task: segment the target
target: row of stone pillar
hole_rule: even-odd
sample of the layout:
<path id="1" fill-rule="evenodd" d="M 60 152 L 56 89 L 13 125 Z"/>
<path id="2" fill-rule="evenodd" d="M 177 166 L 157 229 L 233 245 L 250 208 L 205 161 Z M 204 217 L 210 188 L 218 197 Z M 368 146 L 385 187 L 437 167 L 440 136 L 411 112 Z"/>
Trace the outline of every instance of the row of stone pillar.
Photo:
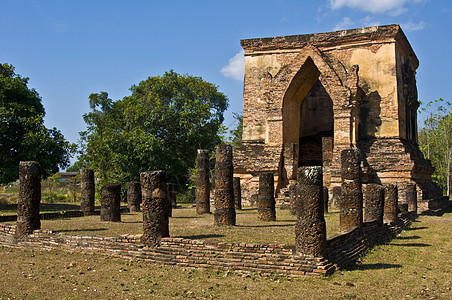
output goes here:
<path id="1" fill-rule="evenodd" d="M 93 170 L 87 169 L 80 170 L 81 186 L 81 210 L 86 215 L 90 215 L 94 213 L 95 186 L 94 183 L 94 174 Z M 134 181 L 127 183 L 127 204 L 130 212 L 136 212 L 140 211 L 140 205 L 142 201 L 140 182 Z M 119 193 L 116 186 L 112 186 L 108 186 L 102 187 L 102 197 L 105 201 L 101 200 L 101 212 L 104 206 L 107 215 L 110 215 L 111 207 L 112 195 L 115 194 L 115 197 L 119 197 Z M 167 193 L 169 202 L 168 205 L 172 208 L 176 208 L 177 204 L 176 200 L 177 196 L 176 187 L 174 183 L 167 183 Z M 172 210 L 168 209 L 169 216 L 172 217 Z M 115 217 L 106 217 L 106 219 L 118 219 Z"/>
<path id="2" fill-rule="evenodd" d="M 340 218 L 340 230 L 345 231 L 354 227 L 361 227 L 363 222 L 373 221 L 377 220 L 380 224 L 387 223 L 396 223 L 398 220 L 398 189 L 397 184 L 386 184 L 382 185 L 371 183 L 365 185 L 364 190 L 364 196 L 361 180 L 361 163 L 360 154 L 358 149 L 346 149 L 341 152 L 341 176 L 342 180 L 341 191 L 341 195 L 339 200 Z M 417 212 L 417 200 L 416 185 L 409 183 L 406 187 L 406 200 L 408 203 L 408 212 Z"/>
<path id="3" fill-rule="evenodd" d="M 33 230 L 40 229 L 41 174 L 41 168 L 39 163 L 34 161 L 21 161 L 19 164 L 19 193 L 17 213 L 17 235 L 21 237 L 32 233 Z M 100 217 L 101 221 L 121 222 L 120 205 L 121 184 L 108 184 L 101 187 L 101 206 Z M 81 210 L 86 215 L 92 215 L 94 212 L 94 199 L 95 195 L 94 178 L 94 172 L 88 169 L 84 169 L 80 171 L 81 183 Z M 140 182 L 129 182 L 127 185 L 127 200 L 130 211 L 139 211 L 142 200 L 142 194 Z M 166 190 L 165 195 L 165 210 L 168 217 L 171 216 L 172 207 L 176 207 L 176 190 L 174 184 L 165 182 L 165 186 Z"/>
<path id="4" fill-rule="evenodd" d="M 385 223 L 395 223 L 399 220 L 397 216 L 398 208 L 398 190 L 396 184 L 387 184 L 383 185 L 373 184 L 366 184 L 363 198 L 361 178 L 360 155 L 358 149 L 348 149 L 341 152 L 341 176 L 342 180 L 341 195 L 339 200 L 340 218 L 340 231 L 347 231 L 353 228 L 362 226 L 363 222 L 376 221 L 381 225 Z M 297 251 L 302 254 L 317 256 L 324 256 L 326 249 L 326 229 L 324 217 L 324 195 L 322 167 L 299 167 L 297 175 L 297 185 L 290 190 L 292 208 L 297 217 L 295 228 L 295 240 Z M 416 185 L 407 185 L 407 199 L 411 209 L 416 212 Z"/>
<path id="5" fill-rule="evenodd" d="M 235 225 L 235 209 L 242 210 L 241 199 L 240 177 L 233 177 L 232 152 L 232 147 L 229 145 L 219 145 L 216 150 L 215 179 L 215 209 L 214 216 L 215 224 L 220 225 Z M 196 210 L 198 214 L 211 213 L 210 208 L 210 174 L 209 151 L 200 148 L 197 152 L 197 165 L 196 188 Z"/>

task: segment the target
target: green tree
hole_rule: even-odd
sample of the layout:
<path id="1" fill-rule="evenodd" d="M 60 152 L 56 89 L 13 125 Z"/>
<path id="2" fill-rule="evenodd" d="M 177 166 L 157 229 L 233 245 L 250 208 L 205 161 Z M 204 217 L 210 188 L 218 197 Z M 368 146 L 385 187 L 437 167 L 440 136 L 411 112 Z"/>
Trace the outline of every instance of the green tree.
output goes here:
<path id="1" fill-rule="evenodd" d="M 0 65 L 0 183 L 7 183 L 18 179 L 18 167 L 19 161 L 32 160 L 40 162 L 44 176 L 46 177 L 58 171 L 60 167 L 64 167 L 68 166 L 71 152 L 75 147 L 66 141 L 60 131 L 55 128 L 47 129 L 43 124 L 43 120 L 45 113 L 39 94 L 33 89 L 28 88 L 28 78 L 23 78 L 19 75 L 15 74 L 13 66 L 5 63 Z"/>
<path id="2" fill-rule="evenodd" d="M 237 122 L 237 126 L 229 131 L 231 135 L 231 141 L 234 146 L 239 146 L 241 145 L 243 129 L 243 115 L 237 113 L 233 113 L 234 118 Z"/>
<path id="3" fill-rule="evenodd" d="M 424 122 L 424 125 L 419 132 L 418 142 L 421 150 L 427 159 L 431 160 L 432 164 L 435 168 L 435 172 L 433 175 L 435 181 L 443 187 L 448 195 L 450 195 L 451 189 L 452 148 L 452 104 L 441 98 L 438 100 L 431 101 L 420 109 L 428 114 L 428 116 Z"/>
<path id="4" fill-rule="evenodd" d="M 107 182 L 123 183 L 132 180 L 138 180 L 140 172 L 149 170 L 162 169 L 167 172 L 168 180 L 184 186 L 187 182 L 190 168 L 193 168 L 196 158 L 196 149 L 201 148 L 213 150 L 220 141 L 218 134 L 223 120 L 223 114 L 228 105 L 227 97 L 218 91 L 216 86 L 197 77 L 181 75 L 171 71 L 161 76 L 151 77 L 131 87 L 131 95 L 117 101 L 112 101 L 105 92 L 90 95 L 90 104 L 92 111 L 83 116 L 88 129 L 81 133 L 83 154 L 79 158 L 96 171 L 96 176 Z"/>

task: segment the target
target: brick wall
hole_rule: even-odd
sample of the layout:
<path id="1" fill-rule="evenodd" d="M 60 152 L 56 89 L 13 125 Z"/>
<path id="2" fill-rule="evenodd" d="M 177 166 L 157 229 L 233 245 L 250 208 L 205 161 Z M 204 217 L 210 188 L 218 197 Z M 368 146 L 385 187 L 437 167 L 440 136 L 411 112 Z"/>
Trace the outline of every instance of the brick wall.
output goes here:
<path id="1" fill-rule="evenodd" d="M 147 262 L 193 268 L 212 268 L 226 270 L 234 270 L 240 272 L 255 272 L 267 275 L 304 276 L 315 276 L 331 274 L 337 266 L 342 267 L 357 260 L 364 252 L 376 243 L 392 237 L 399 231 L 401 227 L 380 227 L 374 222 L 364 223 L 363 229 L 353 229 L 343 234 L 337 235 L 327 240 L 327 254 L 325 258 L 307 256 L 296 253 L 295 245 L 275 244 L 258 244 L 218 242 L 186 239 L 182 238 L 163 238 L 159 247 L 153 248 L 145 247 L 140 241 L 141 235 L 124 235 L 117 237 L 89 236 L 79 236 L 57 233 L 47 230 L 36 230 L 24 240 L 18 240 L 14 237 L 16 225 L 0 224 L 0 244 L 4 246 L 15 246 L 68 251 L 75 251 L 95 253 L 128 259 L 139 259 Z"/>

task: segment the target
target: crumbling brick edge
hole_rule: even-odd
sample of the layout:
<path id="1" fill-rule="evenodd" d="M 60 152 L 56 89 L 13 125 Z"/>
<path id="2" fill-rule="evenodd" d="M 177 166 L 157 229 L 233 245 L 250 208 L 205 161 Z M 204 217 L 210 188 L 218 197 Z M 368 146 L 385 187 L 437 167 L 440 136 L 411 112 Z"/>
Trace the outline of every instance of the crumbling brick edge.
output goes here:
<path id="1" fill-rule="evenodd" d="M 15 237 L 16 225 L 10 224 L 0 224 L 0 245 L 7 247 L 22 247 L 38 249 L 101 254 L 119 258 L 140 260 L 147 262 L 191 268 L 210 268 L 224 270 L 232 270 L 239 273 L 258 273 L 262 275 L 274 275 L 294 277 L 311 276 L 326 276 L 332 274 L 336 268 L 340 268 L 354 262 L 375 244 L 387 241 L 395 237 L 402 229 L 410 224 L 409 219 L 402 219 L 399 224 L 378 226 L 377 222 L 365 222 L 362 228 L 354 228 L 345 233 L 334 236 L 327 240 L 327 257 L 313 257 L 296 253 L 295 245 L 277 244 L 237 243 L 207 241 L 182 238 L 163 238 L 159 246 L 155 248 L 146 247 L 140 241 L 141 235 L 122 235 L 118 237 L 88 236 L 69 235 L 47 230 L 36 230 L 22 240 Z"/>

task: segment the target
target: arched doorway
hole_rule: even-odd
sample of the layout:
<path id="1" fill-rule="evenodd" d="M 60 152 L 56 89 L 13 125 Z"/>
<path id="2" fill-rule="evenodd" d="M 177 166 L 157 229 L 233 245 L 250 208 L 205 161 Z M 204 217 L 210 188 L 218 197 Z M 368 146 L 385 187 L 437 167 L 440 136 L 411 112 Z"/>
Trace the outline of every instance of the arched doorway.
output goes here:
<path id="1" fill-rule="evenodd" d="M 312 58 L 308 56 L 292 80 L 284 96 L 283 103 L 283 137 L 285 150 L 284 161 L 284 168 L 281 174 L 281 187 L 285 187 L 292 180 L 296 179 L 296 174 L 298 166 L 323 166 L 323 153 L 325 150 L 332 151 L 332 139 L 334 130 L 333 111 L 333 101 L 327 90 L 321 80 L 322 75 Z M 329 149 L 323 149 L 324 138 L 329 138 Z M 296 153 L 286 150 L 293 147 Z"/>
<path id="2" fill-rule="evenodd" d="M 333 138 L 333 124 L 334 126 L 333 113 L 333 103 L 331 98 L 320 80 L 317 80 L 301 103 L 300 114 L 299 139 L 299 155 L 298 166 L 323 166 L 323 153 L 330 149 L 324 149 L 325 143 L 321 141 L 325 138 Z"/>

